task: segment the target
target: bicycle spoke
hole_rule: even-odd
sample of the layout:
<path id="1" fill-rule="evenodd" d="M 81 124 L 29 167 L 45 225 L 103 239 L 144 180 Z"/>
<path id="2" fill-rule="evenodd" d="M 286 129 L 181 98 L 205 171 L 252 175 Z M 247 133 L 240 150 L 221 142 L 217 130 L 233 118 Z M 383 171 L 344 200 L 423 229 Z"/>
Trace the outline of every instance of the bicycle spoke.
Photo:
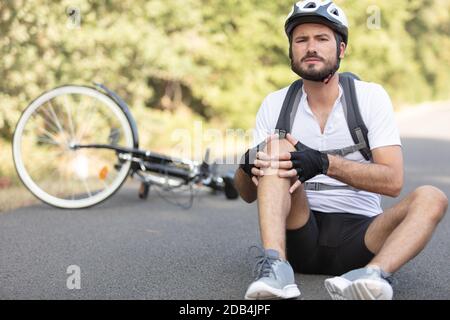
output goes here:
<path id="1" fill-rule="evenodd" d="M 62 144 L 57 142 L 57 137 L 44 128 L 39 128 L 39 130 L 41 130 L 43 134 L 45 134 L 48 138 L 52 138 L 51 139 L 59 144 Z"/>
<path id="2" fill-rule="evenodd" d="M 52 139 L 39 137 L 38 139 L 37 137 L 37 141 L 40 142 L 48 144 L 60 146 L 61 144 L 57 142 Z"/>
<path id="3" fill-rule="evenodd" d="M 57 140 L 56 136 L 55 136 L 43 127 L 38 127 L 37 124 L 34 123 L 30 124 L 29 128 L 25 128 L 23 132 L 23 138 L 27 138 L 30 134 L 33 138 L 36 135 L 38 135 L 37 139 L 37 142 L 40 142 L 48 144 L 56 145 L 60 146 L 62 144 L 57 141 Z M 34 129 L 34 131 L 32 127 L 36 127 Z"/>
<path id="4" fill-rule="evenodd" d="M 108 186 L 104 180 L 101 180 L 104 187 L 105 190 Z"/>
<path id="5" fill-rule="evenodd" d="M 84 185 L 88 193 L 89 197 L 93 196 L 92 195 L 92 194 L 90 190 L 86 181 L 86 179 L 82 179 Z"/>
<path id="6" fill-rule="evenodd" d="M 79 138 L 79 141 L 81 141 L 84 137 L 87 132 L 88 132 L 92 125 L 93 117 L 91 114 L 93 109 L 94 109 L 94 105 L 93 104 L 89 104 L 87 115 L 88 117 L 88 122 L 84 121 L 82 123 L 84 124 L 82 128 L 83 131 L 82 132 Z M 83 120 L 85 120 L 84 118 Z"/>
<path id="7" fill-rule="evenodd" d="M 71 186 L 71 194 L 70 198 L 73 200 L 77 198 L 75 197 L 80 193 L 79 189 L 78 191 L 75 184 L 75 180 L 74 179 L 70 180 L 72 181 Z"/>
<path id="8" fill-rule="evenodd" d="M 86 122 L 82 121 L 81 120 L 81 124 L 79 128 L 78 127 L 77 137 L 77 141 L 83 141 L 85 134 L 86 136 L 87 130 L 87 126 Z"/>
<path id="9" fill-rule="evenodd" d="M 56 122 L 58 128 L 61 134 L 64 135 L 65 139 L 66 139 L 66 143 L 69 143 L 69 140 L 67 138 L 66 132 L 64 131 L 54 110 L 51 100 L 49 100 L 50 108 L 50 110 L 54 119 Z"/>
<path id="10" fill-rule="evenodd" d="M 51 127 L 52 127 L 55 132 L 55 133 L 59 132 L 59 131 L 56 125 L 50 117 L 45 108 L 46 107 L 41 107 L 37 114 L 40 115 L 45 122 L 47 124 Z M 32 115 L 34 116 L 32 117 L 38 117 L 36 116 Z"/>
<path id="11" fill-rule="evenodd" d="M 71 105 L 68 100 L 68 96 L 67 95 L 63 97 L 65 97 L 66 103 L 64 104 L 67 115 L 68 115 L 69 125 L 71 135 L 71 139 L 74 139 L 75 137 L 73 122 L 72 117 L 72 110 Z M 69 105 L 70 107 L 70 113 L 69 110 Z"/>
<path id="12" fill-rule="evenodd" d="M 55 162 L 55 158 L 56 157 L 52 156 L 52 153 L 47 153 L 46 156 L 46 161 L 33 161 L 32 165 L 32 167 L 30 163 L 29 173 L 32 178 L 38 178 L 43 175 L 52 174 L 58 174 L 57 172 L 57 168 L 50 165 L 49 164 L 49 163 L 53 163 Z"/>

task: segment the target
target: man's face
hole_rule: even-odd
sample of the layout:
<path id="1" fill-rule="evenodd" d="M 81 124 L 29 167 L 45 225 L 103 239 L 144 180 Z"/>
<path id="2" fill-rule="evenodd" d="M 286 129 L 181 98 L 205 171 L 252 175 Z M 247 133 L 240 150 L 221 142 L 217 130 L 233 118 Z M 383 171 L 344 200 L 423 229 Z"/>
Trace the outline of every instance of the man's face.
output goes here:
<path id="1" fill-rule="evenodd" d="M 337 48 L 336 39 L 333 30 L 326 26 L 321 24 L 308 23 L 297 26 L 292 33 L 292 70 L 302 78 L 308 80 L 319 81 L 335 70 L 337 63 Z M 345 43 L 340 43 L 340 57 L 342 58 L 344 53 Z"/>

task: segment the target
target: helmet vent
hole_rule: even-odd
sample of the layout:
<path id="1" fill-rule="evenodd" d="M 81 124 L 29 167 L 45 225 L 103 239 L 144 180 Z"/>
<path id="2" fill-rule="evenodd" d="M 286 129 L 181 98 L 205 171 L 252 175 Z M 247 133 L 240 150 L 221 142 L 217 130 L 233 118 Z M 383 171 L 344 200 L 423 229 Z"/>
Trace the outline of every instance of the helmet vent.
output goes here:
<path id="1" fill-rule="evenodd" d="M 348 22 L 344 11 L 335 4 L 334 4 L 332 0 L 301 0 L 296 3 L 287 18 L 285 24 L 285 31 L 291 42 L 291 39 L 293 30 L 298 25 L 306 22 L 323 24 L 328 26 L 336 32 L 342 35 L 343 40 L 347 45 L 348 39 Z"/>

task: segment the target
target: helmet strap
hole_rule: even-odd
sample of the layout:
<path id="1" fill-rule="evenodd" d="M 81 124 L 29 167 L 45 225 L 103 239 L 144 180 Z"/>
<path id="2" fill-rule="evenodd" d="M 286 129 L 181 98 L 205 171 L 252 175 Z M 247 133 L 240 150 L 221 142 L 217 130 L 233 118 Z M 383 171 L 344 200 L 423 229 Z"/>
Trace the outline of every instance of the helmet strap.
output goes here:
<path id="1" fill-rule="evenodd" d="M 322 81 L 324 84 L 328 84 L 331 79 L 337 71 L 339 69 L 341 60 L 340 55 L 340 45 L 342 41 L 343 43 L 341 35 L 336 32 L 334 32 L 337 46 L 337 61 L 336 65 L 334 69 L 329 75 L 325 77 Z"/>

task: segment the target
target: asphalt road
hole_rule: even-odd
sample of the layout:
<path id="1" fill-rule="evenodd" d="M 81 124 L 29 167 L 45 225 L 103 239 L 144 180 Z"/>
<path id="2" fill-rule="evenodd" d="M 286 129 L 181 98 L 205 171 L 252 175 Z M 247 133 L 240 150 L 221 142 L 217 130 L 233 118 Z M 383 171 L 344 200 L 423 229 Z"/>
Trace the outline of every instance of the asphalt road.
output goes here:
<path id="1" fill-rule="evenodd" d="M 248 205 L 241 200 L 229 201 L 222 195 L 213 195 L 203 191 L 190 210 L 181 209 L 152 194 L 146 201 L 138 200 L 136 183 L 130 183 L 108 201 L 92 209 L 81 211 L 63 211 L 41 204 L 0 214 L 0 299 L 242 299 L 252 276 L 253 261 L 248 254 L 248 247 L 259 243 L 259 237 L 256 204 Z M 450 196 L 450 133 L 440 132 L 445 129 L 432 122 L 448 125 L 450 117 L 450 108 L 446 107 L 433 112 L 417 113 L 399 118 L 406 166 L 405 186 L 400 198 L 423 184 L 434 184 Z M 450 218 L 446 215 L 426 249 L 396 274 L 395 299 L 450 299 Z M 296 279 L 302 292 L 302 299 L 329 299 L 323 284 L 326 277 L 296 274 Z M 66 272 L 73 264 L 80 268 L 80 289 L 68 289 L 67 280 L 72 274 Z M 390 207 L 397 199 L 383 199 L 383 207 Z M 180 195 L 179 200 L 188 200 L 187 195 Z M 423 124 L 428 128 L 422 130 Z"/>

